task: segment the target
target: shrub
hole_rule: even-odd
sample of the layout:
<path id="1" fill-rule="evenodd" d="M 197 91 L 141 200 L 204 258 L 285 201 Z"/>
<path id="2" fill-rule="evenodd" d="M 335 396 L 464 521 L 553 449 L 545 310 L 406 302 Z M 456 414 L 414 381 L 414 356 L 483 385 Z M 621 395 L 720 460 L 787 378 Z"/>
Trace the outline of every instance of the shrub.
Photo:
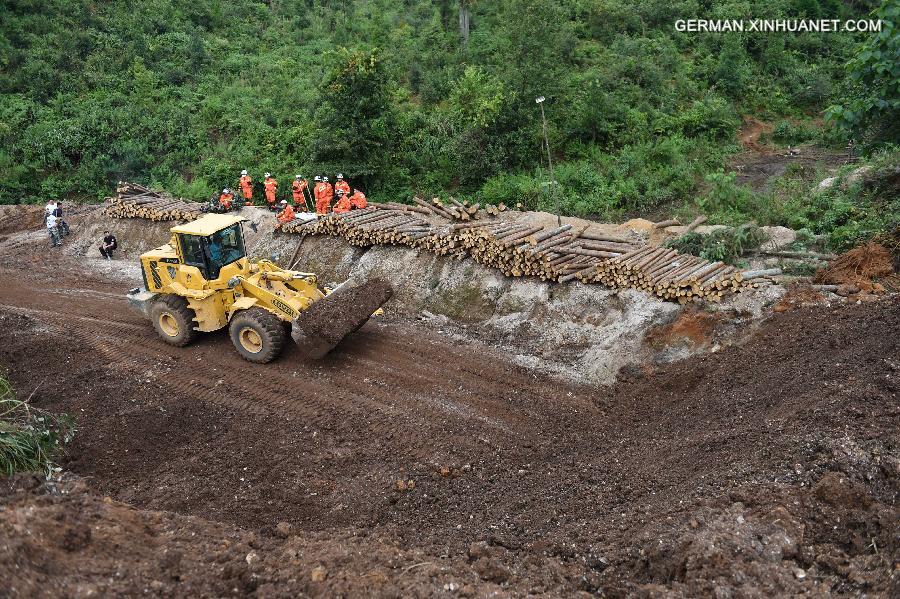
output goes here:
<path id="1" fill-rule="evenodd" d="M 772 139 L 780 143 L 794 145 L 812 140 L 817 137 L 817 131 L 802 124 L 793 124 L 786 120 L 782 120 L 775 125 L 771 135 Z"/>
<path id="2" fill-rule="evenodd" d="M 733 264 L 745 253 L 749 250 L 759 247 L 767 238 L 760 228 L 754 225 L 743 225 L 738 227 L 717 229 L 709 234 L 702 234 L 694 232 L 682 236 L 667 243 L 667 246 L 676 249 L 680 252 L 699 256 L 710 261 L 718 261 Z"/>
<path id="3" fill-rule="evenodd" d="M 54 460 L 60 456 L 64 445 L 71 441 L 75 433 L 74 418 L 64 414 L 55 414 L 33 407 L 26 401 L 18 400 L 7 380 L 0 378 L 0 474 L 11 475 L 16 472 L 43 472 L 49 474 L 56 470 Z"/>

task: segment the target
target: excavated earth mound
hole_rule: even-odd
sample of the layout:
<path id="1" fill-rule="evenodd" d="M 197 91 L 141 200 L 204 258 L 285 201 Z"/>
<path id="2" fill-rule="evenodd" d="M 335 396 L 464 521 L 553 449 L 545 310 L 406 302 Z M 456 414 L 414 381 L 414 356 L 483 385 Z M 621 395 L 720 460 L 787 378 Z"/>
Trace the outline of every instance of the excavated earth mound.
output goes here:
<path id="1" fill-rule="evenodd" d="M 167 346 L 121 298 L 120 282 L 84 271 L 66 254 L 52 254 L 42 263 L 17 254 L 0 263 L 0 360 L 19 392 L 43 408 L 77 415 L 79 431 L 62 466 L 84 480 L 89 489 L 14 479 L 0 495 L 0 596 L 124 594 L 243 596 L 448 596 L 529 595 L 683 596 L 888 595 L 897 591 L 900 413 L 897 409 L 900 375 L 900 299 L 836 308 L 802 308 L 775 315 L 744 343 L 701 357 L 632 369 L 612 387 L 587 387 L 561 382 L 517 365 L 493 348 L 443 337 L 414 324 L 370 322 L 322 362 L 305 363 L 291 347 L 273 365 L 246 364 L 223 335 L 205 335 L 186 349 Z M 687 320 L 658 337 L 695 336 L 706 324 Z"/>

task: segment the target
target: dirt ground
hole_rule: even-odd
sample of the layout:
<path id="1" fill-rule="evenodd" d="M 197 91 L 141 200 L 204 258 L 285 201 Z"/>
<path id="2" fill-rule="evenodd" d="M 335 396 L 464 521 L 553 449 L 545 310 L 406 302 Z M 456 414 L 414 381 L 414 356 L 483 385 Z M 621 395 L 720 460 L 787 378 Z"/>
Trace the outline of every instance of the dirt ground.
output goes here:
<path id="1" fill-rule="evenodd" d="M 185 348 L 169 348 L 122 298 L 131 282 L 98 274 L 91 264 L 45 248 L 41 241 L 19 246 L 0 261 L 0 362 L 21 394 L 42 407 L 76 415 L 79 431 L 63 464 L 67 475 L 51 484 L 26 475 L 0 482 L 0 595 L 13 597 L 134 595 L 199 596 L 573 596 L 772 596 L 789 594 L 890 596 L 900 591 L 897 494 L 900 490 L 900 301 L 893 299 L 836 308 L 803 308 L 775 314 L 749 342 L 702 357 L 633 372 L 609 389 L 567 385 L 512 363 L 497 349 L 450 339 L 411 323 L 371 321 L 321 362 L 302 362 L 292 346 L 272 365 L 254 365 L 241 360 L 222 331 Z"/>

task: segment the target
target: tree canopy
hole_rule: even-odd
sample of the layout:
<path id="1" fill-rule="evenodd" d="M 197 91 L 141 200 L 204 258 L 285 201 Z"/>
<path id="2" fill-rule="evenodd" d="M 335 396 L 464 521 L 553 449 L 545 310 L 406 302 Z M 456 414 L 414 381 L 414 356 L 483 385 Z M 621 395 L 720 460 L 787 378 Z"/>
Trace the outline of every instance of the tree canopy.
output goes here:
<path id="1" fill-rule="evenodd" d="M 863 102 L 880 115 L 896 114 L 896 33 L 699 34 L 676 31 L 676 18 L 864 18 L 878 6 L 874 0 L 846 4 L 837 0 L 683 0 L 628 3 L 621 0 L 500 0 L 493 2 L 434 0 L 141 0 L 7 0 L 0 25 L 0 202 L 37 201 L 49 197 L 100 198 L 121 178 L 160 186 L 198 199 L 235 180 L 241 168 L 284 175 L 342 171 L 377 199 L 408 199 L 414 192 L 471 194 L 492 201 L 515 199 L 540 204 L 546 179 L 537 95 L 545 96 L 549 136 L 559 179 L 567 183 L 564 210 L 582 214 L 617 214 L 690 198 L 734 148 L 735 132 L 744 114 L 802 118 L 819 115 L 827 106 L 844 104 L 856 116 L 849 125 L 868 128 L 873 120 L 854 103 Z M 894 83 L 880 80 L 884 67 L 893 71 Z M 883 17 L 895 21 L 896 4 Z"/>

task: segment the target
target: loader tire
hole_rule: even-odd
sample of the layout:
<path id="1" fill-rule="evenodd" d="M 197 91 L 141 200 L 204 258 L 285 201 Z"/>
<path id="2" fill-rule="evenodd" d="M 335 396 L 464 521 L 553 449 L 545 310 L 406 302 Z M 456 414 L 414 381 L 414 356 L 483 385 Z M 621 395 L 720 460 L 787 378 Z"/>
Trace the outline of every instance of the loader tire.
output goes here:
<path id="1" fill-rule="evenodd" d="M 151 308 L 150 314 L 153 325 L 161 338 L 169 344 L 180 347 L 188 344 L 197 337 L 197 332 L 194 328 L 194 315 L 188 306 L 187 300 L 181 297 L 173 295 L 166 295 L 157 300 Z"/>
<path id="2" fill-rule="evenodd" d="M 287 334 L 282 320 L 262 308 L 251 308 L 240 312 L 233 317 L 229 329 L 230 336 L 234 345 L 238 352 L 244 359 L 256 363 L 267 363 L 275 359 L 281 353 Z"/>

